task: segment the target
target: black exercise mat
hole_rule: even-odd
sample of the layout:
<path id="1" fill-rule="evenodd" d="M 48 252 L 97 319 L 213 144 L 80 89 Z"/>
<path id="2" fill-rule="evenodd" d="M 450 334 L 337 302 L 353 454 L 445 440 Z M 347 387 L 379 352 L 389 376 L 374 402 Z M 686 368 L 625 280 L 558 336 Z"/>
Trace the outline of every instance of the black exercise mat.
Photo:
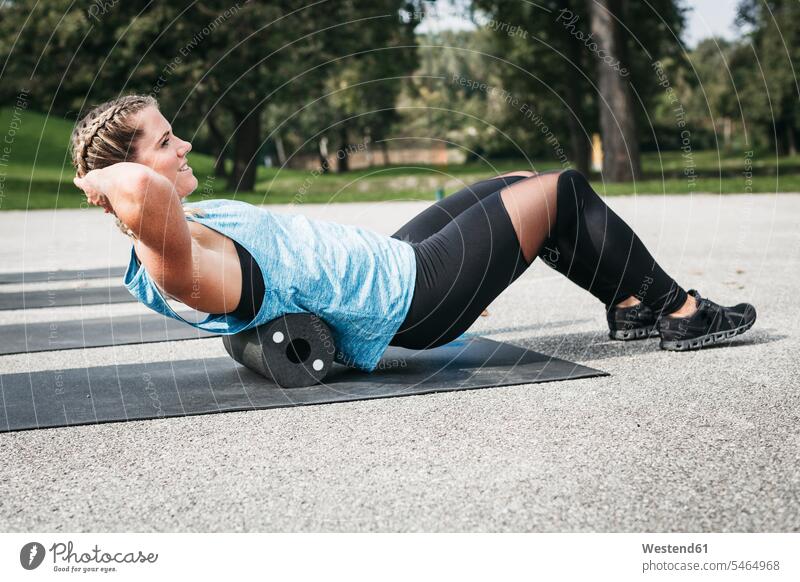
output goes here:
<path id="1" fill-rule="evenodd" d="M 65 321 L 43 322 L 0 326 L 0 355 L 132 344 L 151 343 L 212 337 L 217 335 L 190 326 L 176 320 L 155 314 L 144 314 Z M 196 317 L 195 312 L 180 313 L 186 319 L 192 321 Z"/>
<path id="2" fill-rule="evenodd" d="M 122 284 L 115 284 L 110 287 L 96 287 L 27 291 L 0 293 L 0 310 L 28 309 L 39 308 L 118 303 L 132 302 L 137 301 Z"/>
<path id="3" fill-rule="evenodd" d="M 248 410 L 392 397 L 600 376 L 606 373 L 566 361 L 550 357 L 513 345 L 481 338 L 457 339 L 434 350 L 414 351 L 390 347 L 374 373 L 366 373 L 336 365 L 323 384 L 306 388 L 282 389 L 226 357 L 210 359 L 113 366 L 14 374 L 0 377 L 0 392 L 3 408 L 0 412 L 0 432 L 28 429 Z"/>
<path id="4" fill-rule="evenodd" d="M 18 272 L 0 273 L 0 284 L 45 282 L 56 281 L 77 281 L 87 279 L 109 278 L 120 277 L 124 275 L 126 267 L 104 267 L 102 268 L 94 268 L 79 270 L 66 270 L 23 272 Z"/>

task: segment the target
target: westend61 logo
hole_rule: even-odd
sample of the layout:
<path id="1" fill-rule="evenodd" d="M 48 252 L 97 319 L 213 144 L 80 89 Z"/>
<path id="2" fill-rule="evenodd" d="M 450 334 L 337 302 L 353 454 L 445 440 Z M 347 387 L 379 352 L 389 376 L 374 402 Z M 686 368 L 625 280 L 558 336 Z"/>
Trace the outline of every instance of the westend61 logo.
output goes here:
<path id="1" fill-rule="evenodd" d="M 160 555 L 156 553 L 144 553 L 140 550 L 136 552 L 105 552 L 97 544 L 88 551 L 80 553 L 75 552 L 73 542 L 69 540 L 66 544 L 59 542 L 55 543 L 46 551 L 44 546 L 38 542 L 30 542 L 24 545 L 20 552 L 20 563 L 25 570 L 33 570 L 40 566 L 45 558 L 47 551 L 52 555 L 53 563 L 53 570 L 57 572 L 79 572 L 83 573 L 98 572 L 106 573 L 116 571 L 117 567 L 113 564 L 155 563 Z"/>

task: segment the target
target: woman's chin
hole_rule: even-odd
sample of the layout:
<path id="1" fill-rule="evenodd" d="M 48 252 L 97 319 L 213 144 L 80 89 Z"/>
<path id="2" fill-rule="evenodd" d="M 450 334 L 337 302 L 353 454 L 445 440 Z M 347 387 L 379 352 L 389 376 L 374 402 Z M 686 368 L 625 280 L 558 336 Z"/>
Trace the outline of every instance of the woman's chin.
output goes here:
<path id="1" fill-rule="evenodd" d="M 199 183 L 192 173 L 190 179 L 185 180 L 185 183 L 182 188 L 179 189 L 179 194 L 182 200 L 191 195 L 193 191 L 197 188 Z"/>

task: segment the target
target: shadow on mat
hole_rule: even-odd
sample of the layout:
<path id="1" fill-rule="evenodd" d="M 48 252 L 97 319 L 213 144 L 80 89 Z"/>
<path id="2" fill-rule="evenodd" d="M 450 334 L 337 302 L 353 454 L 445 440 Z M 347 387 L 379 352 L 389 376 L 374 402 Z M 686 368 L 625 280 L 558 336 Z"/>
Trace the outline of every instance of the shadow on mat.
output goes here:
<path id="1" fill-rule="evenodd" d="M 661 351 L 657 337 L 644 340 L 624 341 L 611 340 L 606 331 L 600 332 L 584 332 L 514 339 L 512 342 L 526 348 L 558 358 L 581 362 L 614 358 Z M 785 339 L 790 336 L 771 332 L 773 330 L 751 330 L 724 343 L 708 346 L 690 353 L 770 343 Z"/>

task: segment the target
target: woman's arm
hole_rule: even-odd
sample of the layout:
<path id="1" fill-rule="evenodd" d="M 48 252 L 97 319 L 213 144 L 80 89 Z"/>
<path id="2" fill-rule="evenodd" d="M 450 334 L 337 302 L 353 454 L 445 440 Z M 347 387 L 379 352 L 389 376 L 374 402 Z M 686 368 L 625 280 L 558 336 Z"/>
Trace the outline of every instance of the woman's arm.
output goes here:
<path id="1" fill-rule="evenodd" d="M 121 162 L 104 168 L 90 171 L 82 178 L 74 178 L 75 184 L 85 192 L 90 203 L 104 207 L 107 212 L 113 212 L 136 236 L 136 252 L 148 273 L 163 290 L 179 299 L 190 296 L 192 292 L 192 241 L 179 197 L 168 180 L 147 166 L 130 162 Z"/>

